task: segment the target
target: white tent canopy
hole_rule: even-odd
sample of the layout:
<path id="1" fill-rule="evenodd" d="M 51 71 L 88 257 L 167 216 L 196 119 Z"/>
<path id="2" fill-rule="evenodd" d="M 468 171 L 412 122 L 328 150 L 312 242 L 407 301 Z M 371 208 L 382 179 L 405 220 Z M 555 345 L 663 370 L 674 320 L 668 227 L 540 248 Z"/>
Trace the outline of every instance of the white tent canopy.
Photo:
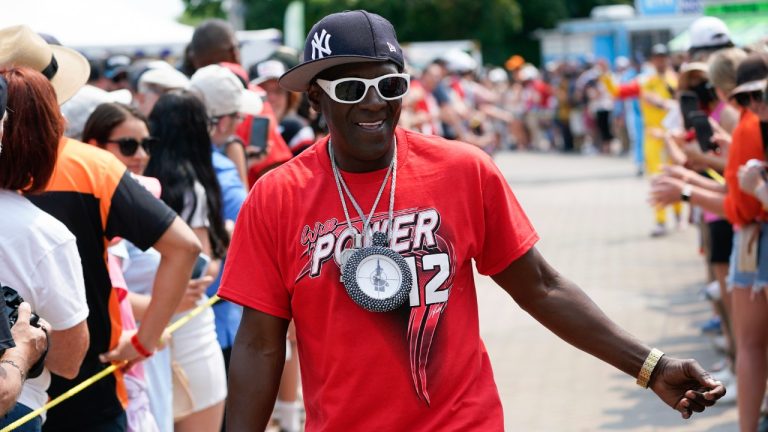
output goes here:
<path id="1" fill-rule="evenodd" d="M 78 50 L 90 56 L 99 57 L 117 53 L 132 55 L 139 51 L 152 57 L 165 50 L 179 56 L 191 39 L 194 28 L 177 22 L 175 18 L 181 14 L 183 7 L 181 0 L 0 0 L 3 12 L 0 16 L 0 28 L 21 24 L 27 25 L 37 32 L 54 36 L 64 45 Z M 282 40 L 282 33 L 275 29 L 236 32 L 240 42 L 243 64 L 248 65 L 269 55 Z"/>
<path id="2" fill-rule="evenodd" d="M 123 0 L 0 0 L 3 12 L 0 16 L 0 26 L 5 27 L 25 23 L 35 31 L 49 34 L 55 37 L 64 45 L 90 53 L 96 50 L 104 50 L 130 52 L 139 49 L 150 52 L 166 49 L 177 51 L 191 40 L 193 28 L 176 22 L 172 16 L 174 8 L 180 13 L 180 2 L 176 0 L 132 1 Z"/>

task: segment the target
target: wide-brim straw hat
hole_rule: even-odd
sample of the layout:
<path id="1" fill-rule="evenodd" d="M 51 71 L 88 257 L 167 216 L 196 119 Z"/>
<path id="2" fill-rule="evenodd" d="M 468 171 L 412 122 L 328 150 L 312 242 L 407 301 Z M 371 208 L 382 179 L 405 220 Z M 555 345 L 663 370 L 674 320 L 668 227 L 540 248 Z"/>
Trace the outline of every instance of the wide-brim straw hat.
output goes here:
<path id="1" fill-rule="evenodd" d="M 57 45 L 50 45 L 40 36 L 27 26 L 20 25 L 0 29 L 0 67 L 27 67 L 39 71 L 48 78 L 56 92 L 58 103 L 62 104 L 74 95 L 87 81 L 90 75 L 90 66 L 86 58 L 75 50 Z"/>

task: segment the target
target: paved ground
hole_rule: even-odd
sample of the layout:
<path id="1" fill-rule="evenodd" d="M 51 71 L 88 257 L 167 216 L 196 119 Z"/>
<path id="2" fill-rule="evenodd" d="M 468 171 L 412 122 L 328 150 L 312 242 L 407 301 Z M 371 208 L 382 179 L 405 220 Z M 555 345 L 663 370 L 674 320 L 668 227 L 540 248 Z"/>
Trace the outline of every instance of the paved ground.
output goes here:
<path id="1" fill-rule="evenodd" d="M 541 236 L 538 248 L 553 265 L 583 288 L 610 317 L 641 339 L 673 356 L 697 358 L 706 368 L 718 360 L 707 339 L 699 335 L 696 324 L 708 318 L 708 304 L 697 296 L 705 277 L 703 262 L 697 253 L 697 235 L 693 228 L 684 226 L 664 238 L 652 239 L 647 235 L 652 227 L 652 213 L 646 202 L 647 182 L 634 176 L 634 169 L 628 159 L 525 153 L 501 153 L 496 160 Z M 482 334 L 490 353 L 504 406 L 507 430 L 531 432 L 614 431 L 737 431 L 735 405 L 716 407 L 685 422 L 652 394 L 634 385 L 634 379 L 562 342 L 523 312 L 489 278 L 478 279 Z"/>

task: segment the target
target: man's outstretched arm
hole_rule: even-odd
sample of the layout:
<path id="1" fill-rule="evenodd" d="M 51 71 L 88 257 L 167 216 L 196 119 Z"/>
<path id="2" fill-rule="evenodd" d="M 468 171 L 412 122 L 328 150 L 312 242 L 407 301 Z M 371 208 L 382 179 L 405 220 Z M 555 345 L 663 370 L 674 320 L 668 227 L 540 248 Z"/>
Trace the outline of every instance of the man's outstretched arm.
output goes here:
<path id="1" fill-rule="evenodd" d="M 286 334 L 289 321 L 244 306 L 241 323 L 233 345 L 230 363 L 228 384 L 229 388 L 226 406 L 226 430 L 231 431 L 252 431 L 265 430 L 271 415 L 275 401 L 285 360 L 286 348 Z"/>
<path id="2" fill-rule="evenodd" d="M 606 316 L 578 286 L 563 277 L 545 261 L 537 249 L 533 248 L 501 272 L 493 276 L 494 281 L 507 291 L 524 310 L 562 339 L 574 346 L 612 365 L 633 377 L 637 377 L 651 349 L 626 332 Z M 684 418 L 689 418 L 693 412 L 701 412 L 726 393 L 721 383 L 714 381 L 699 365 L 695 360 L 681 360 L 663 356 L 652 373 L 649 387 L 668 405 L 681 412 Z"/>

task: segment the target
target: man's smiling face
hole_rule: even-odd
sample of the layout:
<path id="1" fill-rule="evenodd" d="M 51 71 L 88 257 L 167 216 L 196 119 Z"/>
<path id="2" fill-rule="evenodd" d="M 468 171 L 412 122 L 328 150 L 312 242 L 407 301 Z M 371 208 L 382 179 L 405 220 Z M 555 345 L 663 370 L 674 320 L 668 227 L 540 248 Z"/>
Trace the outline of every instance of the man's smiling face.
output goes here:
<path id="1" fill-rule="evenodd" d="M 336 159 L 339 165 L 344 171 L 363 172 L 385 168 L 391 160 L 394 132 L 400 116 L 402 105 L 402 99 L 388 101 L 381 98 L 375 88 L 369 88 L 363 100 L 354 104 L 347 104 L 334 101 L 317 83 L 313 83 L 309 90 L 309 98 L 314 108 L 323 114 L 328 125 Z M 390 62 L 363 62 L 339 65 L 322 72 L 316 77 L 330 81 L 350 77 L 372 79 L 384 75 L 400 72 L 395 64 Z"/>

